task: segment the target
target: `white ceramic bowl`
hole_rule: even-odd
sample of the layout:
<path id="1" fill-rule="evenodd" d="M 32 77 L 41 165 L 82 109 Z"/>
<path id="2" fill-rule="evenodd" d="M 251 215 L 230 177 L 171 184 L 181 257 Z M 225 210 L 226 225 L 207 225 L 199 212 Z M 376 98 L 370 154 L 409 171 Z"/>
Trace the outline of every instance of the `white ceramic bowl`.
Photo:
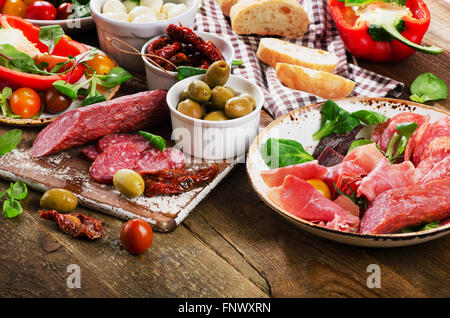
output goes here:
<path id="1" fill-rule="evenodd" d="M 178 81 L 177 76 L 177 72 L 166 71 L 165 72 L 147 60 L 145 57 L 141 56 L 141 57 L 144 62 L 148 89 L 150 90 L 159 89 L 169 89 Z M 195 34 L 207 41 L 211 41 L 218 49 L 221 53 L 225 60 L 230 66 L 234 58 L 234 50 L 231 44 L 223 39 L 223 38 L 211 33 L 207 33 L 199 31 L 196 31 Z M 146 55 L 148 52 L 148 46 L 155 40 L 165 36 L 165 34 L 163 34 L 150 39 L 142 48 L 141 53 Z"/>
<path id="2" fill-rule="evenodd" d="M 101 49 L 113 57 L 117 61 L 119 65 L 131 71 L 142 73 L 144 72 L 144 64 L 140 56 L 124 53 L 113 47 L 109 39 L 115 38 L 123 41 L 132 46 L 140 52 L 143 45 L 151 38 L 157 35 L 164 33 L 165 29 L 171 24 L 181 24 L 186 27 L 193 27 L 195 15 L 199 7 L 199 0 L 171 0 L 171 2 L 178 3 L 185 3 L 187 7 L 187 11 L 180 15 L 171 19 L 156 22 L 142 23 L 134 23 L 115 20 L 101 14 L 101 9 L 103 5 L 107 0 L 90 0 L 90 7 L 91 13 L 96 25 Z M 130 48 L 115 41 L 114 44 L 122 50 L 130 51 Z"/>
<path id="3" fill-rule="evenodd" d="M 79 18 L 75 19 L 57 20 L 40 20 L 26 19 L 35 25 L 40 26 L 58 25 L 62 27 L 62 28 L 66 34 L 74 34 L 89 31 L 94 29 L 95 25 L 93 18 L 91 16 L 89 17 Z"/>
<path id="4" fill-rule="evenodd" d="M 223 121 L 207 121 L 200 119 L 196 119 L 185 115 L 176 110 L 177 105 L 182 91 L 193 81 L 198 79 L 204 80 L 205 75 L 197 75 L 185 79 L 177 83 L 168 91 L 167 100 L 171 115 L 172 129 L 172 138 L 183 152 L 196 158 L 218 160 L 239 157 L 245 154 L 249 145 L 257 135 L 259 127 L 261 109 L 264 103 L 264 96 L 262 90 L 257 86 L 248 80 L 231 74 L 226 85 L 234 89 L 237 95 L 247 93 L 253 96 L 256 102 L 256 109 L 249 114 L 240 118 Z"/>

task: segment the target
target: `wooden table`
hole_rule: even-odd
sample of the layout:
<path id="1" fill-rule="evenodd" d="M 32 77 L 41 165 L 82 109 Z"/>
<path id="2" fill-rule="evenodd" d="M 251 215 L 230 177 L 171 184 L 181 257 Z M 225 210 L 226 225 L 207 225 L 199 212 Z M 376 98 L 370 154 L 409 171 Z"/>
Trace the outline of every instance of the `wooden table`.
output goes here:
<path id="1" fill-rule="evenodd" d="M 24 210 L 22 216 L 12 219 L 0 218 L 0 297 L 10 296 L 33 297 L 291 297 L 443 297 L 450 295 L 449 272 L 450 236 L 417 246 L 391 249 L 378 249 L 347 246 L 316 237 L 300 230 L 282 219 L 262 202 L 250 186 L 244 165 L 240 164 L 217 188 L 174 232 L 166 234 L 155 233 L 153 247 L 141 256 L 128 255 L 120 246 L 119 234 L 124 221 L 80 207 L 81 212 L 104 219 L 104 236 L 98 241 L 74 240 L 61 233 L 52 222 L 43 222 L 38 215 L 40 193 L 32 191 L 23 202 Z M 418 53 L 405 61 L 393 64 L 377 64 L 359 61 L 361 66 L 404 82 L 407 86 L 421 73 L 432 72 L 442 78 L 449 85 L 450 46 L 448 41 L 450 5 L 447 1 L 428 1 L 432 17 L 431 25 L 423 43 L 445 47 L 445 52 L 438 57 Z M 369 274 L 366 269 L 372 263 L 381 267 L 381 288 L 368 289 L 366 282 Z M 70 264 L 78 264 L 81 271 L 81 288 L 68 288 L 66 282 L 69 275 L 67 269 Z M 450 99 L 438 103 L 450 109 Z M 408 98 L 410 90 L 406 87 L 401 98 Z M 0 191 L 4 191 L 8 183 L 0 181 Z"/>

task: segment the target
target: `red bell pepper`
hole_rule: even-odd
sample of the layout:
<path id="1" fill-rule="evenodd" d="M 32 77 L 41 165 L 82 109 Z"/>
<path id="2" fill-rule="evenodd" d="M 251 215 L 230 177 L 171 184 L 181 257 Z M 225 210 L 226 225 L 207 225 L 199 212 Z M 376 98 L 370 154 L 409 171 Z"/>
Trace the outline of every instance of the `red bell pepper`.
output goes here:
<path id="1" fill-rule="evenodd" d="M 53 83 L 58 80 L 64 80 L 73 83 L 77 82 L 84 74 L 85 68 L 84 64 L 79 64 L 71 71 L 65 74 L 53 75 L 43 75 L 31 74 L 14 70 L 0 66 L 0 79 L 14 87 L 28 87 L 37 90 L 47 90 L 51 88 Z M 21 30 L 27 39 L 34 43 L 41 53 L 48 53 L 48 47 L 39 41 L 39 32 L 40 28 L 25 20 L 19 17 L 7 15 L 0 15 L 0 26 L 6 28 L 13 28 Z M 45 55 L 48 61 L 53 55 L 55 60 L 61 60 L 61 57 L 67 58 L 69 55 L 76 56 L 88 50 L 88 48 L 78 42 L 72 40 L 67 37 L 62 37 L 58 42 L 51 55 Z"/>
<path id="2" fill-rule="evenodd" d="M 431 54 L 438 54 L 442 52 L 442 49 L 434 46 L 430 47 L 421 46 L 420 43 L 430 24 L 430 13 L 426 5 L 423 0 L 406 0 L 406 6 L 412 14 L 401 17 L 395 21 L 389 19 L 389 15 L 380 16 L 375 18 L 378 23 L 373 23 L 359 19 L 352 7 L 346 6 L 345 1 L 333 0 L 328 0 L 328 5 L 346 49 L 356 57 L 376 62 L 382 62 L 399 61 L 405 59 L 411 55 L 417 50 L 423 52 Z M 380 2 L 373 1 L 368 5 L 374 7 L 386 5 L 388 1 Z"/>

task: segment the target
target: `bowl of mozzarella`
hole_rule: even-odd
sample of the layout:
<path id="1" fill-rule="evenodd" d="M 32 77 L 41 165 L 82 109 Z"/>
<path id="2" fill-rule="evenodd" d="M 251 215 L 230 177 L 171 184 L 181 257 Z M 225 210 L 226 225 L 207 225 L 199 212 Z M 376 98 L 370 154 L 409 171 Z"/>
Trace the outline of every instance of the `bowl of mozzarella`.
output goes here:
<path id="1" fill-rule="evenodd" d="M 91 13 L 96 25 L 101 49 L 111 56 L 117 61 L 119 65 L 133 72 L 144 73 L 145 69 L 143 61 L 139 54 L 144 44 L 151 38 L 164 32 L 167 27 L 171 24 L 181 24 L 187 27 L 192 27 L 194 23 L 195 15 L 200 5 L 200 0 L 127 0 L 123 1 L 119 0 L 91 0 L 90 5 Z M 131 54 L 134 47 L 136 52 Z"/>

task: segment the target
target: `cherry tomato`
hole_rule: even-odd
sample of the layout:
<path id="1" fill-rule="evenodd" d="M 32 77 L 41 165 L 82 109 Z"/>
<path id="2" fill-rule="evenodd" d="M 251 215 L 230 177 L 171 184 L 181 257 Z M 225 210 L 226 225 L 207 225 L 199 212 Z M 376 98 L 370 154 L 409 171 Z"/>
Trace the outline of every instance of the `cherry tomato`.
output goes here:
<path id="1" fill-rule="evenodd" d="M 139 219 L 132 219 L 125 224 L 122 229 L 120 234 L 120 238 L 122 245 L 127 252 L 138 255 L 143 253 L 151 246 L 153 238 L 153 233 L 151 227 L 148 223 L 143 220 Z"/>
<path id="2" fill-rule="evenodd" d="M 6 14 L 20 17 L 25 18 L 25 17 L 27 6 L 23 0 L 6 0 L 2 8 L 2 14 Z"/>
<path id="3" fill-rule="evenodd" d="M 114 62 L 109 58 L 107 56 L 98 54 L 93 59 L 86 62 L 87 65 L 94 70 L 97 74 L 101 75 L 105 75 L 109 73 L 115 66 Z M 90 76 L 93 72 L 90 69 L 86 69 L 86 71 Z"/>
<path id="4" fill-rule="evenodd" d="M 0 0 L 0 9 L 1 9 L 5 2 L 5 0 Z"/>
<path id="5" fill-rule="evenodd" d="M 37 92 L 30 88 L 20 88 L 13 92 L 10 98 L 10 105 L 11 109 L 14 114 L 19 115 L 23 118 L 30 118 L 37 114 L 40 110 L 41 106 L 41 100 Z"/>
<path id="6" fill-rule="evenodd" d="M 72 101 L 72 99 L 67 96 L 63 94 L 53 87 L 49 90 L 45 92 L 43 97 L 44 103 L 44 107 L 47 112 L 55 114 L 65 111 L 71 105 Z"/>
<path id="7" fill-rule="evenodd" d="M 72 3 L 65 2 L 60 5 L 57 10 L 57 19 L 59 20 L 63 20 L 68 19 L 69 15 L 71 15 L 73 12 L 73 7 Z"/>
<path id="8" fill-rule="evenodd" d="M 319 179 L 310 179 L 306 181 L 310 184 L 319 192 L 325 197 L 329 199 L 331 199 L 331 195 L 330 190 L 326 183 Z"/>
<path id="9" fill-rule="evenodd" d="M 55 7 L 50 3 L 46 1 L 36 1 L 27 7 L 25 16 L 27 19 L 42 20 L 55 20 L 57 15 L 57 11 Z"/>

